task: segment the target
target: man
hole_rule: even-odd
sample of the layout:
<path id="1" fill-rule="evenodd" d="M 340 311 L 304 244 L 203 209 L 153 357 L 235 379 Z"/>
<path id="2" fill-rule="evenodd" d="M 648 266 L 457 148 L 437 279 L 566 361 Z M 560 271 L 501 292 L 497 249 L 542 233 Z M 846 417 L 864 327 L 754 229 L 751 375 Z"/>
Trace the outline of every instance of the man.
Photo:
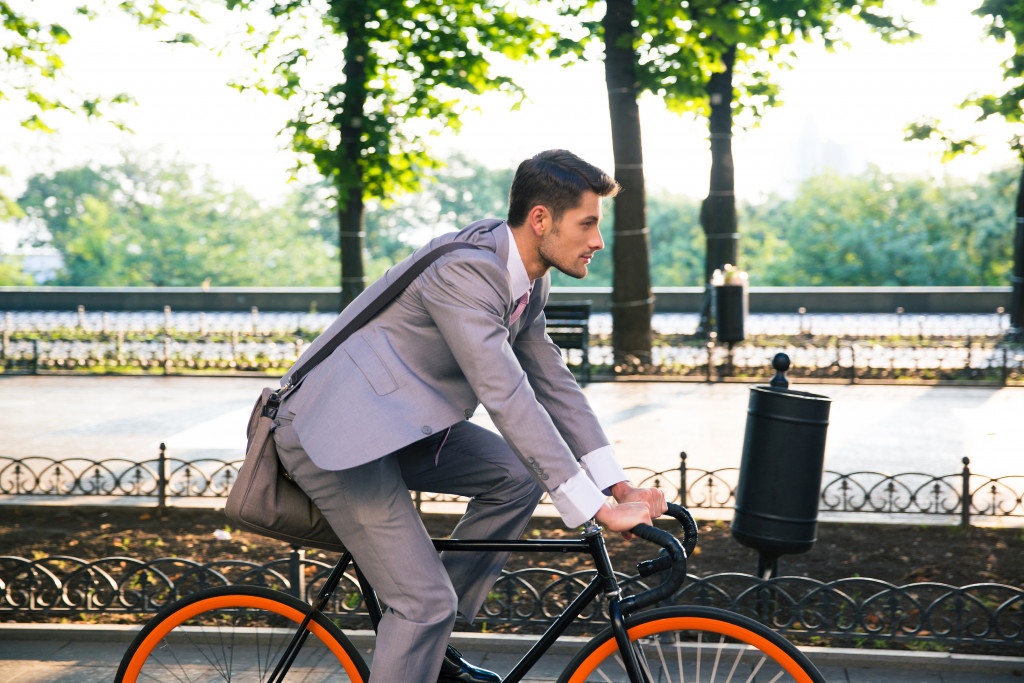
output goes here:
<path id="1" fill-rule="evenodd" d="M 613 196 L 620 189 L 612 178 L 569 152 L 554 149 L 521 163 L 510 190 L 508 220 L 479 221 L 460 231 L 438 237 L 369 286 L 309 348 L 312 354 L 410 264 L 440 244 L 457 240 L 476 246 L 440 256 L 399 296 L 313 370 L 283 399 L 274 435 L 283 465 L 316 503 L 387 606 L 378 633 L 370 679 L 376 683 L 497 680 L 496 675 L 468 664 L 446 645 L 458 613 L 472 622 L 508 557 L 498 553 L 448 553 L 438 557 L 411 501 L 410 489 L 470 496 L 467 512 L 452 532 L 452 538 L 519 538 L 542 494 L 547 491 L 568 528 L 594 518 L 611 530 L 624 532 L 665 512 L 664 495 L 656 489 L 634 489 L 615 460 L 609 442 L 558 350 L 545 332 L 544 306 L 549 295 L 551 267 L 577 278 L 585 278 L 591 258 L 604 246 L 599 227 L 602 197 Z M 482 403 L 501 435 L 467 421 Z"/>

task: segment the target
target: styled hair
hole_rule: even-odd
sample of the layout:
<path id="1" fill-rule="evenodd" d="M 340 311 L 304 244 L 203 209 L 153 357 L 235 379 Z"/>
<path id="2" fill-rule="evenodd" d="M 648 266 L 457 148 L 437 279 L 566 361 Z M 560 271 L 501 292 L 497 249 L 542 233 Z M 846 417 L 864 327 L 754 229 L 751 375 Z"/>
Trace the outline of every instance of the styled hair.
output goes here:
<path id="1" fill-rule="evenodd" d="M 516 171 L 509 194 L 508 225 L 519 226 L 525 221 L 532 208 L 538 205 L 546 207 L 556 222 L 564 212 L 579 205 L 584 192 L 591 190 L 600 197 L 616 196 L 620 189 L 618 183 L 606 173 L 567 150 L 548 150 L 522 162 Z"/>

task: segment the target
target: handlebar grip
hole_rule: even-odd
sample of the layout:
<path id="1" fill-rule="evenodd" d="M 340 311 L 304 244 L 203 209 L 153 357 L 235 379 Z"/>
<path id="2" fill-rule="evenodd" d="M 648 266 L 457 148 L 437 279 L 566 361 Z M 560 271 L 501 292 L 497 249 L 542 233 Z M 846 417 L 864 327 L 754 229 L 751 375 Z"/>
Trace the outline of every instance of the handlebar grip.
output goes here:
<path id="1" fill-rule="evenodd" d="M 658 558 L 640 563 L 636 566 L 641 576 L 648 576 L 656 572 L 668 571 L 661 584 L 653 588 L 622 600 L 620 604 L 623 615 L 658 602 L 672 595 L 682 584 L 686 576 L 687 558 L 695 549 L 698 538 L 697 525 L 686 508 L 669 502 L 667 513 L 680 523 L 683 533 L 683 543 L 670 533 L 645 524 L 638 525 L 631 530 L 634 535 L 660 546 L 662 550 Z"/>
<path id="2" fill-rule="evenodd" d="M 696 547 L 699 536 L 698 528 L 695 521 L 692 516 L 686 508 L 680 505 L 673 503 L 668 503 L 668 509 L 666 514 L 672 517 L 681 525 L 683 532 L 683 546 L 687 557 L 691 556 Z"/>

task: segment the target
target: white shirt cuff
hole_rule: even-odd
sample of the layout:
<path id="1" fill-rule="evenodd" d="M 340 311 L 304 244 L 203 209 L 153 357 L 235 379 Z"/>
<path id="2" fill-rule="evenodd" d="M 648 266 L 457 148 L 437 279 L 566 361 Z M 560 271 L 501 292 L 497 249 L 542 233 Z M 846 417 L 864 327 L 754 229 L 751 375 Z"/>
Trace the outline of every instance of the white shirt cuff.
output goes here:
<path id="1" fill-rule="evenodd" d="M 558 511 L 565 525 L 569 528 L 574 528 L 582 525 L 594 517 L 596 513 L 606 501 L 606 496 L 601 492 L 584 471 L 580 471 L 565 482 L 549 492 L 552 502 Z"/>
<path id="2" fill-rule="evenodd" d="M 611 495 L 609 490 L 612 485 L 628 479 L 623 469 L 614 456 L 613 448 L 609 445 L 598 449 L 583 456 L 580 461 L 586 473 L 596 486 L 607 495 Z"/>

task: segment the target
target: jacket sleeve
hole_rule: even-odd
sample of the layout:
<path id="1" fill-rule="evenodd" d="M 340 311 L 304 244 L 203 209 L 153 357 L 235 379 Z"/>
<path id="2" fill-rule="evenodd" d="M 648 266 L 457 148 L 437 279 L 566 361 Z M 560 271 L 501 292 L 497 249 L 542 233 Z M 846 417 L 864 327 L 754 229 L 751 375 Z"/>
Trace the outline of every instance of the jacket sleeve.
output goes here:
<path id="1" fill-rule="evenodd" d="M 546 332 L 546 319 L 543 311 L 549 289 L 546 277 L 545 286 L 538 291 L 536 299 L 528 309 L 526 325 L 517 336 L 513 348 L 521 366 L 524 370 L 539 401 L 548 413 L 559 432 L 597 487 L 606 491 L 612 484 L 628 479 L 616 459 L 608 438 L 578 383 L 564 362 L 561 351 Z"/>
<path id="2" fill-rule="evenodd" d="M 552 415 L 538 400 L 525 371 L 509 343 L 508 321 L 511 307 L 511 294 L 507 271 L 492 256 L 472 254 L 456 258 L 443 257 L 431 268 L 430 276 L 420 278 L 420 298 L 471 387 L 489 414 L 494 424 L 516 454 L 550 495 L 567 526 L 578 526 L 593 516 L 604 501 L 604 495 L 582 471 L 573 452 L 554 423 Z"/>

